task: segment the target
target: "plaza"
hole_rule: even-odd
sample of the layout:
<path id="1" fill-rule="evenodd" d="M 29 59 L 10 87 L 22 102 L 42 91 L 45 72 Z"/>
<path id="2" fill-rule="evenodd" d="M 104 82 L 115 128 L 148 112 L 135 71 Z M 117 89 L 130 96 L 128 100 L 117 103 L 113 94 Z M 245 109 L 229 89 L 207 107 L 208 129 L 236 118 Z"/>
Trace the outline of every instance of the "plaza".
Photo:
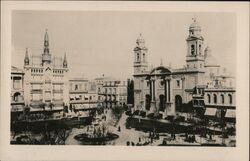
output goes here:
<path id="1" fill-rule="evenodd" d="M 63 145 L 107 145 L 132 146 L 236 146 L 236 129 L 235 125 L 236 119 L 236 102 L 235 77 L 218 63 L 210 47 L 205 45 L 202 27 L 195 18 L 188 27 L 186 40 L 187 51 L 181 55 L 186 58 L 183 66 L 177 68 L 164 64 L 162 60 L 159 66 L 150 66 L 150 52 L 143 34 L 139 34 L 131 51 L 133 58 L 131 67 L 133 71 L 127 79 L 96 74 L 95 78 L 90 79 L 83 76 L 69 77 L 71 71 L 70 67 L 72 58 L 65 52 L 60 57 L 52 55 L 48 30 L 45 30 L 42 48 L 42 54 L 38 55 L 29 52 L 27 47 L 24 51 L 24 61 L 23 68 L 12 67 L 11 74 L 11 144 L 40 144 Z M 73 72 L 81 72 L 77 70 Z"/>

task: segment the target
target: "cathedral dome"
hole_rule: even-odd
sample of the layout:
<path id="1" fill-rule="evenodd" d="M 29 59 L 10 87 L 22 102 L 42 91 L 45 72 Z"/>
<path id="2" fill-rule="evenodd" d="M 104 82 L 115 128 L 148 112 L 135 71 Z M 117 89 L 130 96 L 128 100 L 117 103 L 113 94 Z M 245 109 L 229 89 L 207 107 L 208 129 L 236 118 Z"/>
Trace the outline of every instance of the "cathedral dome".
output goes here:
<path id="1" fill-rule="evenodd" d="M 211 50 L 210 47 L 206 47 L 205 52 L 204 50 L 205 54 L 205 65 L 206 67 L 211 66 L 209 67 L 214 66 L 219 66 L 216 58 L 211 54 Z"/>
<path id="2" fill-rule="evenodd" d="M 143 37 L 142 38 L 142 34 L 140 34 L 136 41 L 137 45 L 140 46 L 144 45 L 145 43 L 145 41 Z"/>
<path id="3" fill-rule="evenodd" d="M 195 20 L 194 20 L 192 24 L 189 26 L 189 30 L 201 30 L 201 27 L 199 23 Z"/>

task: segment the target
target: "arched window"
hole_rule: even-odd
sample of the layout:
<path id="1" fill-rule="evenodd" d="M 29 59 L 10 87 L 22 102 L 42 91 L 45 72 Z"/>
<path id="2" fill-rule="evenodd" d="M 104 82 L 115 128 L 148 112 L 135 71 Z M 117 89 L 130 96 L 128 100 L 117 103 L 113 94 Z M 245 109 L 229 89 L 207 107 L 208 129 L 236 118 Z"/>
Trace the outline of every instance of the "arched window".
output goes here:
<path id="1" fill-rule="evenodd" d="M 214 104 L 217 104 L 217 95 L 215 94 L 214 93 L 213 98 Z"/>
<path id="2" fill-rule="evenodd" d="M 232 95 L 230 94 L 228 94 L 229 100 L 229 104 L 232 104 Z"/>
<path id="3" fill-rule="evenodd" d="M 75 88 L 75 90 L 78 90 L 78 85 L 76 83 Z"/>
<path id="4" fill-rule="evenodd" d="M 13 98 L 15 102 L 19 101 L 21 94 L 18 92 L 16 92 L 13 97 Z"/>
<path id="5" fill-rule="evenodd" d="M 194 55 L 195 53 L 195 46 L 193 45 L 191 45 L 191 55 Z"/>
<path id="6" fill-rule="evenodd" d="M 139 53 L 137 53 L 137 61 L 139 61 Z"/>
<path id="7" fill-rule="evenodd" d="M 211 103 L 211 98 L 209 94 L 207 94 L 208 103 Z"/>
<path id="8" fill-rule="evenodd" d="M 202 50 L 201 47 L 201 43 L 199 46 L 199 54 L 201 55 Z"/>
<path id="9" fill-rule="evenodd" d="M 221 103 L 224 104 L 224 96 L 225 95 L 221 94 Z"/>
<path id="10" fill-rule="evenodd" d="M 145 53 L 143 53 L 143 62 L 145 62 Z"/>

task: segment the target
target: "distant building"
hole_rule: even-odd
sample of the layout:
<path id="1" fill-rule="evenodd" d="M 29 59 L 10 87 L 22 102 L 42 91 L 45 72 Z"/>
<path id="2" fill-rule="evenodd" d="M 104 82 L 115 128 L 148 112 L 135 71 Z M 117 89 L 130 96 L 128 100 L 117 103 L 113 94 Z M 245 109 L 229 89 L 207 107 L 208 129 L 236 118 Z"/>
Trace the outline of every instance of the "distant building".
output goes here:
<path id="1" fill-rule="evenodd" d="M 69 96 L 70 102 L 69 100 L 70 107 L 77 110 L 81 110 L 97 108 L 98 102 L 97 86 L 95 81 L 90 81 L 86 79 L 82 78 L 75 78 L 69 80 L 69 84 L 70 88 L 69 89 Z"/>
<path id="2" fill-rule="evenodd" d="M 221 66 L 217 64 L 216 59 L 212 56 L 210 47 L 207 47 L 204 51 L 204 39 L 201 33 L 201 27 L 196 20 L 190 25 L 188 38 L 186 40 L 187 45 L 186 64 L 183 68 L 175 69 L 171 68 L 171 66 L 164 66 L 161 62 L 160 66 L 153 68 L 149 68 L 148 57 L 148 49 L 145 45 L 145 41 L 141 34 L 136 41 L 136 46 L 134 49 L 134 102 L 134 109 L 141 110 L 151 113 L 157 114 L 161 113 L 164 117 L 168 115 L 174 115 L 179 112 L 187 112 L 190 106 L 198 106 L 205 108 L 213 104 L 204 101 L 204 95 L 206 100 L 207 99 L 206 95 L 211 95 L 211 100 L 215 93 L 217 98 L 222 97 L 221 95 L 223 92 L 226 106 L 226 99 L 228 99 L 235 96 L 234 91 L 233 82 L 234 78 L 226 75 L 225 70 L 221 70 Z M 199 104 L 195 104 L 198 100 Z"/>
<path id="3" fill-rule="evenodd" d="M 110 77 L 99 77 L 101 78 L 96 78 L 95 81 L 97 82 L 98 100 L 100 104 L 101 105 L 105 107 L 110 107 L 119 106 L 127 104 L 127 81 L 125 80 L 121 80 Z"/>
<path id="4" fill-rule="evenodd" d="M 23 111 L 24 105 L 25 105 L 24 100 L 24 72 L 23 70 L 13 66 L 11 68 L 11 111 L 15 112 L 18 111 Z"/>
<path id="5" fill-rule="evenodd" d="M 31 109 L 42 107 L 43 108 L 48 108 L 59 109 L 57 108 L 63 109 L 63 105 L 68 105 L 69 101 L 68 78 L 68 71 L 69 73 L 67 58 L 65 53 L 63 58 L 56 57 L 52 57 L 52 53 L 50 52 L 49 43 L 49 38 L 47 30 L 44 37 L 43 52 L 39 55 L 29 54 L 27 48 L 24 60 L 24 91 L 25 89 L 24 95 L 25 105 L 31 107 Z"/>

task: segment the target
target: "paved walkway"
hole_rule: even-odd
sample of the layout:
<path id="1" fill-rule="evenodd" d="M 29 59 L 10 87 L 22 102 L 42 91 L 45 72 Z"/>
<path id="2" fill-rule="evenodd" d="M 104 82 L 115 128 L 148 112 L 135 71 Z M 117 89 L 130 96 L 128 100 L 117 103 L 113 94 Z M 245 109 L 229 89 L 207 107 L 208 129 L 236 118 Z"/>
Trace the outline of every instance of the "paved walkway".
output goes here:
<path id="1" fill-rule="evenodd" d="M 148 139 L 149 134 L 142 131 L 138 131 L 132 128 L 127 130 L 126 125 L 126 119 L 129 117 L 123 113 L 119 121 L 115 127 L 115 122 L 112 116 L 112 111 L 108 110 L 106 115 L 107 117 L 106 121 L 102 122 L 108 126 L 108 130 L 113 133 L 114 133 L 120 136 L 115 140 L 111 141 L 106 145 L 115 145 L 126 146 L 128 142 L 136 144 L 139 142 L 139 137 L 141 141 L 140 143 L 143 143 L 151 141 Z M 212 141 L 208 141 L 208 139 L 198 136 L 200 135 L 195 135 L 196 141 L 195 143 L 189 143 L 184 141 L 185 138 L 180 136 L 180 134 L 176 134 L 176 140 L 168 141 L 167 142 L 168 144 L 175 145 L 187 144 L 188 145 L 199 145 L 203 143 L 222 143 L 222 138 L 219 136 L 213 136 Z M 82 128 L 73 128 L 71 133 L 70 134 L 65 143 L 68 145 L 81 145 L 81 143 L 74 139 L 74 136 L 81 133 L 86 133 L 87 131 L 87 126 L 86 126 Z M 153 140 L 153 142 L 147 145 L 156 146 L 162 144 L 164 139 L 166 138 L 170 138 L 170 134 L 165 133 L 161 133 L 159 139 L 157 140 Z M 233 138 L 228 138 L 230 139 L 225 139 L 225 144 L 229 145 L 231 140 L 236 140 Z M 120 131 L 118 131 L 118 127 L 120 127 Z"/>

